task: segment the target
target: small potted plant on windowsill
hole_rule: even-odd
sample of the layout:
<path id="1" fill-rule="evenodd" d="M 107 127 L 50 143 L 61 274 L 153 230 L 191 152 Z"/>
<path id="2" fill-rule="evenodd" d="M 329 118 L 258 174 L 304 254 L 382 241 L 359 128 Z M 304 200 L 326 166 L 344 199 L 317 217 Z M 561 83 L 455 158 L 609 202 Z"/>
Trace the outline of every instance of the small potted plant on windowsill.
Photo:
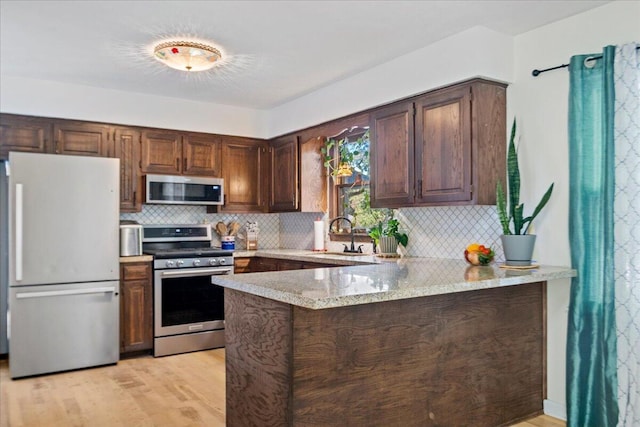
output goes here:
<path id="1" fill-rule="evenodd" d="M 393 218 L 388 219 L 388 220 L 381 222 L 370 230 L 369 235 L 374 241 L 374 245 L 378 247 L 382 255 L 393 255 L 397 254 L 398 243 L 406 248 L 408 241 L 408 234 L 399 232 L 400 223 L 397 219 Z"/>
<path id="2" fill-rule="evenodd" d="M 552 183 L 534 210 L 531 216 L 524 217 L 524 204 L 520 202 L 520 176 L 517 153 L 515 146 L 516 122 L 514 118 L 511 132 L 507 158 L 507 167 L 508 207 L 502 184 L 499 180 L 496 186 L 497 209 L 503 233 L 501 237 L 506 264 L 512 266 L 530 266 L 535 243 L 536 235 L 528 234 L 531 223 L 547 203 L 552 193 L 554 184 Z"/>

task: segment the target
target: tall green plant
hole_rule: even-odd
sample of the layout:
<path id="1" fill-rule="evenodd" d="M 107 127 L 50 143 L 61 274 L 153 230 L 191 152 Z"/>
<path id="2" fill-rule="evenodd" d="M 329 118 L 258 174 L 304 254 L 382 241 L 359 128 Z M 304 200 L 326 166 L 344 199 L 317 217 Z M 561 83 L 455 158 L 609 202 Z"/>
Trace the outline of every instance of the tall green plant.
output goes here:
<path id="1" fill-rule="evenodd" d="M 524 218 L 524 204 L 519 202 L 520 192 L 520 174 L 516 146 L 515 148 L 516 121 L 514 117 L 510 138 L 507 157 L 508 201 L 508 207 L 501 181 L 496 184 L 497 211 L 504 235 L 517 234 L 515 235 L 526 234 L 530 224 L 547 203 L 553 191 L 554 183 L 552 183 L 536 207 L 532 215 Z M 513 229 L 510 227 L 513 223 Z"/>

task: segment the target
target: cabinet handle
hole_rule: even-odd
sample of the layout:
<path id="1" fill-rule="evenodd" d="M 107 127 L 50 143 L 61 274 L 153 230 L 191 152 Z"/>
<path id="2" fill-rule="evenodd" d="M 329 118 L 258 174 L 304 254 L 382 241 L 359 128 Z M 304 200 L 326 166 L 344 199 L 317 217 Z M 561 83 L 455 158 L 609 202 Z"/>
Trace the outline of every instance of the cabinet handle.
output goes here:
<path id="1" fill-rule="evenodd" d="M 422 194 L 422 180 L 418 180 L 418 195 L 421 196 Z"/>
<path id="2" fill-rule="evenodd" d="M 183 160 L 183 171 L 186 171 L 187 169 L 187 160 L 186 156 Z"/>
<path id="3" fill-rule="evenodd" d="M 137 191 L 134 191 L 133 194 L 133 203 L 135 206 L 136 202 L 137 196 Z"/>
<path id="4" fill-rule="evenodd" d="M 180 168 L 180 159 L 178 158 L 176 158 L 176 168 L 179 172 Z"/>

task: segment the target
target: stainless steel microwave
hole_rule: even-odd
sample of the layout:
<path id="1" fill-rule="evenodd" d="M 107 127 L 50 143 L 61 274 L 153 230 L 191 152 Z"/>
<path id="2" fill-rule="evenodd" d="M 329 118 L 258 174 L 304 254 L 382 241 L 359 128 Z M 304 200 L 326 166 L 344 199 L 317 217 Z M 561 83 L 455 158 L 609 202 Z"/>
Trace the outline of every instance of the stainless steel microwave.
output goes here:
<path id="1" fill-rule="evenodd" d="M 146 204 L 168 204 L 191 205 L 222 205 L 224 202 L 224 190 L 223 179 L 219 178 L 205 177 L 197 177 L 166 175 L 146 175 Z"/>

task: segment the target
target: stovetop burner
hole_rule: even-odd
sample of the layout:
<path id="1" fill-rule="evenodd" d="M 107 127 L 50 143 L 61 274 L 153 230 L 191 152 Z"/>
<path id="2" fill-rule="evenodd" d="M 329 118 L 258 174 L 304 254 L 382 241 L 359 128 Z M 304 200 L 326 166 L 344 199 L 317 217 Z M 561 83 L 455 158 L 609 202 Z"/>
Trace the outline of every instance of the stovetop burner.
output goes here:
<path id="1" fill-rule="evenodd" d="M 172 248 L 150 249 L 145 249 L 144 253 L 152 255 L 157 259 L 182 258 L 216 257 L 230 256 L 234 255 L 232 251 L 209 247 L 204 248 Z"/>

